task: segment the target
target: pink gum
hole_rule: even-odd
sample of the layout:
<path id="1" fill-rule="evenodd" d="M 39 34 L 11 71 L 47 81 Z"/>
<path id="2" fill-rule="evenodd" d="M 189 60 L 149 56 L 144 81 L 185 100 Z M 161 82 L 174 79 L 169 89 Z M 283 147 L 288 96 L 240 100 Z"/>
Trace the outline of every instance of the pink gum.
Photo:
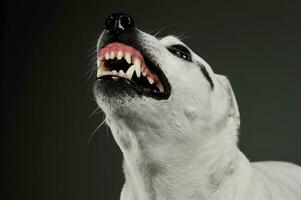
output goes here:
<path id="1" fill-rule="evenodd" d="M 137 58 L 140 59 L 142 67 L 142 71 L 144 71 L 147 75 L 145 76 L 150 77 L 156 82 L 159 80 L 158 76 L 150 71 L 145 64 L 144 59 L 142 55 L 139 51 L 132 47 L 119 42 L 115 42 L 107 45 L 99 51 L 99 52 L 98 56 L 102 59 L 104 58 L 106 53 L 109 53 L 113 51 L 116 55 L 118 51 L 124 52 L 122 53 L 124 54 L 129 53 L 131 54 L 133 58 Z"/>

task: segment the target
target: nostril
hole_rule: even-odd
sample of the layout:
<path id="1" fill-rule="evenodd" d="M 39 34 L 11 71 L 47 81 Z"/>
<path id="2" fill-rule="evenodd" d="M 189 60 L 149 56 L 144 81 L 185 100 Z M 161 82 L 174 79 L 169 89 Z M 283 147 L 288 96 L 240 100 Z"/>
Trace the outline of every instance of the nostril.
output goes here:
<path id="1" fill-rule="evenodd" d="M 135 25 L 134 21 L 130 15 L 122 13 L 115 13 L 117 14 L 113 14 L 107 18 L 104 25 L 106 30 L 110 31 L 111 33 L 115 33 L 117 34 L 124 31 L 128 30 L 135 27 Z"/>
<path id="2" fill-rule="evenodd" d="M 113 28 L 114 27 L 114 23 L 115 19 L 114 21 L 114 15 L 113 17 L 112 15 L 108 17 L 105 22 L 104 26 L 106 30 L 109 30 Z"/>
<path id="3" fill-rule="evenodd" d="M 119 21 L 121 25 L 122 26 L 126 28 L 133 28 L 135 27 L 134 20 L 128 15 L 121 15 L 119 19 Z"/>

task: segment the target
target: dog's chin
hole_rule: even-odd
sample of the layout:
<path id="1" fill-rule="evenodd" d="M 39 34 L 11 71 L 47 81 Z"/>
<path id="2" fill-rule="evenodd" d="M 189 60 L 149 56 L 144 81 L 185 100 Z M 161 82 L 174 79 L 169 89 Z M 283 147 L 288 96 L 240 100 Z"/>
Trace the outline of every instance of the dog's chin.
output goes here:
<path id="1" fill-rule="evenodd" d="M 137 92 L 132 85 L 129 80 L 124 79 L 119 77 L 109 76 L 105 77 L 100 78 L 102 79 L 97 79 L 94 86 L 94 93 L 97 99 L 98 98 L 104 98 L 109 100 L 110 101 L 114 101 L 114 99 L 119 99 L 117 100 L 122 101 L 124 99 L 132 98 L 137 97 L 139 96 Z"/>
<path id="2" fill-rule="evenodd" d="M 128 102 L 132 99 L 137 98 L 139 97 L 138 93 L 137 93 L 127 80 L 116 77 L 105 77 L 97 80 L 94 85 L 94 95 L 99 106 L 105 111 L 105 110 L 110 111 L 119 111 L 127 107 L 127 102 Z"/>

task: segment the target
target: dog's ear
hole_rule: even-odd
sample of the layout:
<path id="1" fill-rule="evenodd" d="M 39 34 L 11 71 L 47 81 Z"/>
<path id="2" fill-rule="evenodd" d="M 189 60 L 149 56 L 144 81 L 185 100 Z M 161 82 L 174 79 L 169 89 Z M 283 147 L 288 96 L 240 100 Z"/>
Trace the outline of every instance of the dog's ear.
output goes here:
<path id="1" fill-rule="evenodd" d="M 221 84 L 221 85 L 224 89 L 228 95 L 227 96 L 229 97 L 230 101 L 230 116 L 231 116 L 235 119 L 237 127 L 238 129 L 240 125 L 240 115 L 237 102 L 232 88 L 230 82 L 226 76 L 216 74 L 217 79 Z"/>

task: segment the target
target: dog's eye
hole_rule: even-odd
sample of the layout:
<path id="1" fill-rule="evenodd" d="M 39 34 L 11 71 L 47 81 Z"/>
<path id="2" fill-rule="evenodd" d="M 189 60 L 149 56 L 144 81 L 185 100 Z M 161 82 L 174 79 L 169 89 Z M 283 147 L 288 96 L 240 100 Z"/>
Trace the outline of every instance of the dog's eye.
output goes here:
<path id="1" fill-rule="evenodd" d="M 177 45 L 174 45 L 167 47 L 168 51 L 177 56 L 183 59 L 191 62 L 192 61 L 191 57 L 191 53 L 190 52 L 185 46 L 179 44 L 175 44 Z"/>

